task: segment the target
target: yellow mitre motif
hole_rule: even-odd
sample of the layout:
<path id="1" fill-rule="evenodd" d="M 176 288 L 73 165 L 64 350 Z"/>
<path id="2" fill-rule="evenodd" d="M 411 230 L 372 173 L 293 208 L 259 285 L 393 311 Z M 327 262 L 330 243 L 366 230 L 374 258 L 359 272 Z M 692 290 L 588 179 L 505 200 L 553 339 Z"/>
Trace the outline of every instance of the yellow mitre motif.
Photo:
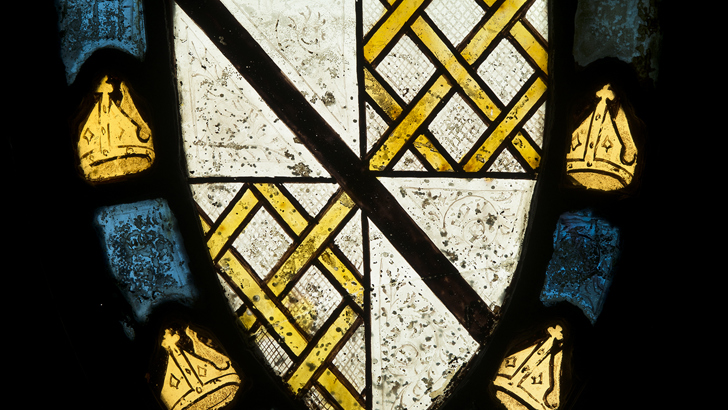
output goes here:
<path id="1" fill-rule="evenodd" d="M 561 326 L 557 325 L 547 329 L 549 337 L 525 349 L 515 353 L 505 358 L 500 367 L 493 383 L 496 388 L 496 397 L 504 404 L 507 409 L 553 410 L 558 408 L 560 404 L 562 365 L 563 354 L 562 345 L 563 336 Z"/>
<path id="2" fill-rule="evenodd" d="M 177 410 L 193 408 L 214 410 L 223 408 L 234 399 L 241 385 L 241 380 L 227 357 L 221 353 L 201 342 L 196 332 L 188 327 L 184 330 L 192 343 L 191 348 L 182 349 L 181 345 L 188 345 L 180 341 L 183 336 L 171 329 L 166 329 L 162 342 L 162 346 L 168 354 L 166 370 L 160 396 L 161 400 L 168 410 Z"/>
<path id="3" fill-rule="evenodd" d="M 96 89 L 97 101 L 80 131 L 77 149 L 83 174 L 86 179 L 95 182 L 108 180 L 143 171 L 151 166 L 155 157 L 150 128 L 142 119 L 131 98 L 127 87 L 124 82 L 120 82 L 118 91 L 106 75 Z M 119 92 L 122 98 L 116 99 L 111 96 Z"/>
<path id="4" fill-rule="evenodd" d="M 591 189 L 610 191 L 620 189 L 629 185 L 632 181 L 637 163 L 637 151 L 624 110 L 620 104 L 614 117 L 611 108 L 616 98 L 611 89 L 611 85 L 607 84 L 595 94 L 599 99 L 596 108 L 587 119 L 583 121 L 573 133 L 570 147 L 566 157 L 567 169 L 567 174 L 578 185 Z"/>

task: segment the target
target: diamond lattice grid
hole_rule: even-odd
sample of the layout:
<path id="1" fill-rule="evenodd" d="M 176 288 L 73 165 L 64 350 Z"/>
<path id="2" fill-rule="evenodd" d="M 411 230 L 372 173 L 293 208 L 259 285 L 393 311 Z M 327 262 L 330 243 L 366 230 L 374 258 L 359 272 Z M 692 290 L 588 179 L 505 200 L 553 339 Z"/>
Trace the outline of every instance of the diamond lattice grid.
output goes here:
<path id="1" fill-rule="evenodd" d="M 365 333 L 364 326 L 362 325 L 357 329 L 339 352 L 333 362 L 339 370 L 355 388 L 358 392 L 362 392 L 366 383 L 366 354 L 365 341 L 364 337 Z"/>
<path id="2" fill-rule="evenodd" d="M 388 127 L 387 123 L 379 115 L 367 102 L 366 105 L 366 121 L 367 143 L 367 153 L 373 147 Z"/>
<path id="3" fill-rule="evenodd" d="M 462 98 L 459 94 L 455 94 L 438 114 L 429 126 L 430 130 L 452 157 L 459 161 L 470 149 L 480 136 L 487 130 L 487 126 Z"/>
<path id="4" fill-rule="evenodd" d="M 535 71 L 528 62 L 515 48 L 508 40 L 502 40 L 478 69 L 478 73 L 504 105 L 508 105 L 512 99 L 518 92 Z"/>
<path id="5" fill-rule="evenodd" d="M 544 39 L 548 40 L 548 19 L 547 0 L 536 0 L 526 13 L 526 17 L 528 21 L 541 35 Z"/>
<path id="6" fill-rule="evenodd" d="M 426 9 L 427 14 L 446 36 L 453 46 L 457 47 L 464 38 L 475 26 L 485 13 L 483 9 L 471 0 L 434 0 Z"/>
<path id="7" fill-rule="evenodd" d="M 409 37 L 404 35 L 397 43 L 383 60 L 378 65 L 377 70 L 407 103 L 411 102 L 413 98 L 434 73 L 436 68 Z"/>
<path id="8" fill-rule="evenodd" d="M 334 309 L 342 300 L 341 296 L 325 276 L 313 265 L 301 278 L 283 301 L 284 306 L 285 305 L 302 328 L 312 335 L 321 327 Z"/>
<path id="9" fill-rule="evenodd" d="M 264 208 L 260 209 L 234 242 L 234 246 L 251 266 L 260 278 L 264 279 L 273 267 L 284 254 L 293 242 L 283 230 L 281 227 Z"/>
<path id="10" fill-rule="evenodd" d="M 289 369 L 292 364 L 292 361 L 285 351 L 270 335 L 264 328 L 260 328 L 255 337 L 255 342 L 266 360 L 277 375 L 282 375 Z"/>
<path id="11" fill-rule="evenodd" d="M 545 120 L 545 102 L 543 102 L 536 112 L 532 116 L 530 119 L 528 119 L 523 128 L 527 131 L 536 144 L 540 147 L 542 147 L 543 141 L 543 132 Z"/>

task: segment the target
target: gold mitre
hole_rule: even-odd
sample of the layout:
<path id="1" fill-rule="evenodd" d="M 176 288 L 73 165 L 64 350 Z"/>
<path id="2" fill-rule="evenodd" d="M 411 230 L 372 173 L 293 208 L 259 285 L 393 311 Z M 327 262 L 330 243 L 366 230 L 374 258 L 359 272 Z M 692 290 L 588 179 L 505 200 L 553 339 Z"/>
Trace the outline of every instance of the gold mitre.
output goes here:
<path id="1" fill-rule="evenodd" d="M 96 103 L 80 129 L 77 149 L 80 161 L 80 167 L 86 179 L 95 182 L 108 180 L 143 171 L 151 166 L 155 157 L 150 128 L 142 119 L 130 96 L 129 90 L 123 81 L 118 83 L 118 88 L 106 75 L 101 81 L 95 92 Z"/>
<path id="2" fill-rule="evenodd" d="M 563 351 L 563 335 L 561 326 L 557 325 L 546 329 L 549 336 L 522 350 L 508 356 L 503 361 L 493 382 L 496 392 L 496 397 L 510 410 L 518 409 L 543 410 L 550 410 L 557 409 L 560 404 Z"/>
<path id="3" fill-rule="evenodd" d="M 570 146 L 566 158 L 566 171 L 568 176 L 578 185 L 591 189 L 610 191 L 627 187 L 632 181 L 637 163 L 637 151 L 623 107 L 619 104 L 610 84 L 606 84 L 595 96 L 599 98 L 596 108 L 577 128 L 573 133 Z"/>
<path id="4" fill-rule="evenodd" d="M 233 400 L 241 385 L 241 379 L 226 356 L 202 342 L 196 332 L 188 326 L 184 329 L 185 336 L 172 329 L 166 329 L 161 344 L 167 354 L 167 364 L 160 395 L 161 400 L 168 410 L 195 409 L 222 409 Z"/>

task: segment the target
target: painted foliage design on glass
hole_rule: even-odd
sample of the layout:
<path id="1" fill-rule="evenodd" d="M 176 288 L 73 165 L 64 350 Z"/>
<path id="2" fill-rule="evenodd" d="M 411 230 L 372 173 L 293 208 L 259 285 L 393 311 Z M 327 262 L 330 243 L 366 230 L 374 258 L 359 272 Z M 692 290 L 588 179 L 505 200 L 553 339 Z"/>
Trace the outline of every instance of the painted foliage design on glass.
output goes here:
<path id="1" fill-rule="evenodd" d="M 242 327 L 258 347 L 266 363 L 294 395 L 311 408 L 397 408 L 420 409 L 436 407 L 458 373 L 470 362 L 492 331 L 517 264 L 541 152 L 546 76 L 545 1 L 477 2 L 473 0 L 381 2 L 377 0 L 320 2 L 276 1 L 261 5 L 254 1 L 223 0 L 229 24 L 238 24 L 266 56 L 265 71 L 286 80 L 274 87 L 255 81 L 255 67 L 243 67 L 229 44 L 237 39 L 200 21 L 182 2 L 175 10 L 175 49 L 187 167 L 205 238 L 223 289 Z M 270 103 L 281 95 L 290 96 L 285 109 Z M 323 132 L 305 131 L 311 122 Z M 307 115 L 288 114 L 296 106 Z"/>

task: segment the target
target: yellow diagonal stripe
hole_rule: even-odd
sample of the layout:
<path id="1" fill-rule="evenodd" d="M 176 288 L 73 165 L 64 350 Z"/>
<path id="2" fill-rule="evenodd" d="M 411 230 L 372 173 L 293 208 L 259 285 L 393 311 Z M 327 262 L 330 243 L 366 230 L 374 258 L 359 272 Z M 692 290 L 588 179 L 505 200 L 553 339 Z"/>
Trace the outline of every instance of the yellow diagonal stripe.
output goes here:
<path id="1" fill-rule="evenodd" d="M 271 204 L 277 212 L 291 228 L 296 235 L 300 235 L 306 227 L 308 223 L 300 212 L 296 211 L 295 207 L 281 191 L 274 184 L 254 184 Z M 355 300 L 359 305 L 363 307 L 363 287 L 357 278 L 329 248 L 326 248 L 318 258 L 324 266 Z"/>
<path id="2" fill-rule="evenodd" d="M 374 155 L 370 161 L 370 170 L 384 170 L 386 167 L 409 139 L 412 138 L 417 129 L 427 118 L 435 107 L 445 95 L 452 87 L 448 81 L 444 76 L 440 76 L 433 85 L 417 103 L 414 107 L 398 125 L 394 129 L 385 142 Z"/>
<path id="3" fill-rule="evenodd" d="M 526 52 L 536 63 L 544 73 L 548 73 L 548 54 L 545 49 L 541 44 L 525 26 L 520 21 L 515 23 L 510 32 L 514 38 L 523 48 Z"/>
<path id="4" fill-rule="evenodd" d="M 296 235 L 300 235 L 303 230 L 307 227 L 308 222 L 282 192 L 274 184 L 266 184 L 258 183 L 254 185 L 274 208 L 278 214 Z"/>
<path id="5" fill-rule="evenodd" d="M 313 349 L 312 349 L 287 382 L 291 390 L 296 393 L 305 386 L 322 363 L 329 358 L 333 349 L 344 336 L 348 330 L 356 320 L 357 316 L 350 306 L 346 306 L 341 313 L 328 329 Z"/>
<path id="6" fill-rule="evenodd" d="M 370 63 L 375 60 L 381 52 L 397 34 L 403 27 L 407 21 L 418 9 L 425 0 L 403 0 L 396 9 L 391 12 L 385 21 L 366 43 L 363 48 L 364 58 Z"/>
<path id="7" fill-rule="evenodd" d="M 366 68 L 364 69 L 365 85 L 365 89 L 367 93 L 385 112 L 391 119 L 396 119 L 401 114 L 402 110 L 401 106 L 396 101 Z"/>
<path id="8" fill-rule="evenodd" d="M 332 251 L 328 248 L 321 253 L 318 259 L 324 266 L 346 290 L 351 295 L 352 295 L 357 304 L 363 308 L 363 287 L 354 273 L 350 271 Z"/>
<path id="9" fill-rule="evenodd" d="M 488 160 L 495 150 L 502 144 L 505 139 L 521 121 L 528 111 L 535 105 L 538 100 L 546 91 L 546 85 L 540 77 L 536 80 L 502 121 L 498 124 L 492 133 L 464 166 L 466 172 L 478 172 Z"/>
<path id="10" fill-rule="evenodd" d="M 520 9 L 527 0 L 506 0 L 496 11 L 480 29 L 464 48 L 461 54 L 468 64 L 473 64 L 490 44 L 511 20 L 519 9 Z"/>
<path id="11" fill-rule="evenodd" d="M 465 93 L 478 107 L 488 118 L 492 120 L 500 114 L 500 110 L 480 87 L 476 81 L 450 51 L 444 41 L 437 35 L 429 24 L 420 17 L 413 23 L 411 27 L 415 33 L 432 52 L 453 78 L 463 89 Z"/>
<path id="12" fill-rule="evenodd" d="M 341 192 L 335 200 L 333 205 L 329 209 L 325 211 L 324 215 L 277 271 L 269 282 L 269 286 L 276 296 L 280 295 L 286 286 L 302 267 L 306 265 L 320 248 L 326 240 L 339 225 L 354 208 L 355 204 L 345 192 Z"/>
<path id="13" fill-rule="evenodd" d="M 209 239 L 207 243 L 212 259 L 216 259 L 222 248 L 231 236 L 258 202 L 254 194 L 248 189 L 242 197 L 233 207 L 229 213 L 225 216 L 223 220 Z"/>
<path id="14" fill-rule="evenodd" d="M 512 144 L 521 155 L 525 159 L 532 169 L 536 170 L 539 166 L 541 157 L 536 150 L 524 136 L 519 132 L 512 141 Z"/>
<path id="15" fill-rule="evenodd" d="M 425 135 L 421 135 L 414 141 L 413 145 L 416 150 L 425 157 L 426 161 L 437 171 L 454 171 L 452 167 L 437 149 L 433 145 Z"/>
<path id="16" fill-rule="evenodd" d="M 348 410 L 363 410 L 363 408 L 353 395 L 351 393 L 328 368 L 319 378 L 318 381 L 330 394 L 343 409 Z"/>
<path id="17" fill-rule="evenodd" d="M 225 274 L 239 287 L 248 299 L 252 301 L 253 306 L 265 317 L 273 331 L 283 338 L 284 342 L 296 355 L 300 355 L 308 343 L 305 338 L 286 317 L 252 277 L 250 272 L 246 269 L 230 251 L 226 251 L 219 262 L 220 269 Z"/>

